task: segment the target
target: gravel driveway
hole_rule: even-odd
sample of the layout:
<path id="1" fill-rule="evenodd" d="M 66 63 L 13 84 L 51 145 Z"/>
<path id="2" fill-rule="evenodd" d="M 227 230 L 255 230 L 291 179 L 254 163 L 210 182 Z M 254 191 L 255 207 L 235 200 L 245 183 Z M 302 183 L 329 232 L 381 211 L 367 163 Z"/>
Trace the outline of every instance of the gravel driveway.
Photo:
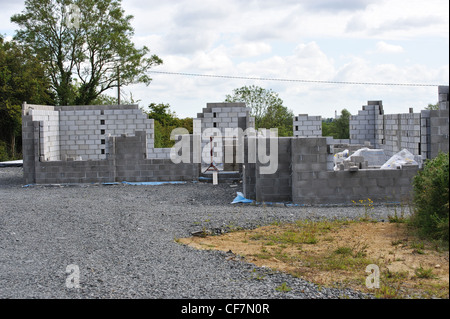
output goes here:
<path id="1" fill-rule="evenodd" d="M 192 233 L 203 229 L 226 230 L 235 227 L 253 228 L 276 221 L 292 221 L 304 218 L 332 218 L 343 217 L 354 218 L 364 214 L 364 208 L 348 207 L 268 207 L 231 203 L 242 185 L 232 189 L 229 184 L 190 183 L 179 185 L 143 186 L 121 185 L 96 185 L 40 186 L 22 187 L 22 168 L 0 168 L 0 298 L 148 298 L 233 299 L 254 298 L 263 299 L 364 298 L 362 294 L 348 290 L 318 288 L 313 284 L 292 276 L 227 258 L 230 253 L 213 251 L 201 251 L 176 243 L 176 238 L 187 237 Z M 79 270 L 79 288 L 68 288 L 65 283 L 69 275 L 66 271 L 67 265 L 76 265 Z M 388 211 L 384 206 L 376 206 L 374 213 L 380 218 L 386 218 Z M 275 289 L 285 282 L 292 290 L 288 292 L 280 292 Z"/>

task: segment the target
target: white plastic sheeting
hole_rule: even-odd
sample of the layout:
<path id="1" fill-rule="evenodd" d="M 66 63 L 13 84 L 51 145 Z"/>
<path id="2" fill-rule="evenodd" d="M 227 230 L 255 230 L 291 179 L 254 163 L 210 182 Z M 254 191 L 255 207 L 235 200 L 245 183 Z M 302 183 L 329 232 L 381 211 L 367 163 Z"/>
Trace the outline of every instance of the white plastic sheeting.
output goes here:
<path id="1" fill-rule="evenodd" d="M 401 169 L 403 166 L 408 165 L 418 165 L 420 164 L 415 161 L 415 156 L 406 149 L 403 149 L 403 150 L 397 153 L 390 158 L 386 163 L 381 166 L 381 169 Z"/>
<path id="2" fill-rule="evenodd" d="M 360 156 L 364 157 L 364 160 L 367 161 L 369 166 L 379 166 L 383 165 L 386 161 L 386 157 L 387 158 L 383 149 L 375 149 L 363 148 L 356 151 L 347 158 L 346 160 L 350 160 L 352 156 Z"/>

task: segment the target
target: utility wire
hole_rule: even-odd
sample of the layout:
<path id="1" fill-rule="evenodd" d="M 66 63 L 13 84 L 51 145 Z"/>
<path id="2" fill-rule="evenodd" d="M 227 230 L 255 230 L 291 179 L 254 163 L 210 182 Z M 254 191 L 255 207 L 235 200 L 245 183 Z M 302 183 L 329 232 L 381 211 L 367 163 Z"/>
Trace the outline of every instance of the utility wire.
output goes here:
<path id="1" fill-rule="evenodd" d="M 310 80 L 292 79 L 271 78 L 249 77 L 240 76 L 220 75 L 203 74 L 187 73 L 175 72 L 155 71 L 151 70 L 150 73 L 169 75 L 200 77 L 216 78 L 229 79 L 254 80 L 259 81 L 266 81 L 289 82 L 305 83 L 328 84 L 333 84 L 356 85 L 364 85 L 387 86 L 399 86 L 422 87 L 436 87 L 440 85 L 436 84 L 431 84 L 409 83 L 388 83 L 366 82 L 359 82 L 337 81 Z"/>

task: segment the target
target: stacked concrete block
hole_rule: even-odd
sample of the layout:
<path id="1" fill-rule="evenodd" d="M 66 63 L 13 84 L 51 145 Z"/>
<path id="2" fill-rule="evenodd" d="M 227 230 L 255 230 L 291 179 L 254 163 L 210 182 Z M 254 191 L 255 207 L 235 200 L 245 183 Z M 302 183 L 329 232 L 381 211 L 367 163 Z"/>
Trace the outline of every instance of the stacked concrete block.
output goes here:
<path id="1" fill-rule="evenodd" d="M 31 121 L 39 122 L 39 157 L 41 161 L 52 161 L 60 159 L 60 141 L 59 118 L 59 113 L 50 107 L 46 107 L 42 108 L 37 105 L 26 105 L 24 108 L 29 116 L 31 116 Z"/>
<path id="2" fill-rule="evenodd" d="M 412 154 L 419 155 L 421 148 L 421 113 L 409 113 L 407 114 L 399 114 L 385 115 L 384 119 L 385 123 L 384 136 L 385 142 L 383 147 L 387 155 L 391 156 L 403 149 L 408 149 Z"/>
<path id="3" fill-rule="evenodd" d="M 439 110 L 449 110 L 449 86 L 440 86 L 438 87 L 439 101 Z"/>
<path id="4" fill-rule="evenodd" d="M 225 161 L 224 155 L 225 139 L 226 129 L 233 129 L 240 128 L 244 130 L 250 127 L 254 128 L 254 118 L 250 117 L 251 108 L 246 107 L 245 103 L 207 103 L 207 107 L 203 108 L 203 112 L 197 114 L 197 118 L 194 122 L 194 131 L 202 137 L 201 140 L 202 159 L 208 159 L 208 161 L 203 161 L 204 166 L 211 164 L 211 150 L 212 148 L 213 162 L 216 164 L 223 164 Z M 205 129 L 211 132 L 207 137 L 205 133 Z M 212 144 L 210 138 L 211 136 L 213 139 Z"/>
<path id="5" fill-rule="evenodd" d="M 357 144 L 364 144 L 365 142 L 369 142 L 373 145 L 376 145 L 376 132 L 378 128 L 380 123 L 379 116 L 382 112 L 382 101 L 369 101 L 367 106 L 363 106 L 362 110 L 358 111 L 358 115 L 350 117 L 350 138 L 352 143 Z"/>
<path id="6" fill-rule="evenodd" d="M 303 137 L 322 137 L 322 120 L 321 116 L 310 116 L 306 114 L 301 114 L 295 117 L 294 116 L 293 126 L 294 136 Z"/>
<path id="7" fill-rule="evenodd" d="M 363 157 L 354 156 L 351 160 L 354 164 L 355 169 L 343 171 L 327 171 L 326 165 L 323 161 L 327 153 L 326 146 L 326 141 L 317 140 L 315 141 L 299 141 L 292 139 L 292 182 L 293 202 L 301 204 L 334 203 L 345 203 L 350 204 L 353 200 L 357 201 L 369 198 L 375 201 L 384 202 L 394 200 L 396 201 L 408 198 L 412 189 L 411 182 L 418 169 L 398 170 L 390 171 L 375 169 L 366 169 L 367 163 Z M 305 157 L 310 163 L 305 163 Z"/>
<path id="8" fill-rule="evenodd" d="M 431 134 L 430 117 L 431 111 L 429 110 L 422 110 L 420 114 L 421 115 L 420 122 L 421 120 L 420 129 L 420 154 L 424 159 L 429 158 L 431 158 Z"/>
<path id="9" fill-rule="evenodd" d="M 91 160 L 105 159 L 107 155 L 108 147 L 106 143 L 108 136 L 119 136 L 123 134 L 133 135 L 136 130 L 142 130 L 146 131 L 148 142 L 147 149 L 147 153 L 153 149 L 154 142 L 154 128 L 152 120 L 147 119 L 147 116 L 139 109 L 137 105 L 118 105 L 114 106 L 70 106 L 56 107 L 60 114 L 60 125 L 61 155 L 62 159 Z"/>
<path id="10" fill-rule="evenodd" d="M 414 114 L 412 109 L 407 114 L 393 114 L 385 115 L 381 101 L 369 101 L 357 115 L 350 118 L 350 135 L 352 144 L 362 144 L 369 141 L 375 148 L 380 148 L 385 150 L 387 156 L 392 156 L 401 150 L 406 148 L 415 155 L 427 155 L 426 134 L 426 128 L 429 122 L 425 117 L 430 117 L 423 112 Z"/>
<path id="11" fill-rule="evenodd" d="M 324 180 L 317 179 L 320 172 L 327 172 L 327 159 L 328 157 L 327 138 L 293 138 L 291 141 L 291 156 L 292 178 L 292 199 L 294 203 L 305 203 L 306 198 L 311 202 L 315 202 L 319 201 L 321 196 L 328 193 Z"/>
<path id="12" fill-rule="evenodd" d="M 279 171 L 273 174 L 265 175 L 258 173 L 259 163 L 253 164 L 246 162 L 243 176 L 244 186 L 244 195 L 248 198 L 260 201 L 269 201 L 274 202 L 291 200 L 297 204 L 350 204 L 354 201 L 365 200 L 369 198 L 375 202 L 400 201 L 411 197 L 412 186 L 411 184 L 413 177 L 417 174 L 418 168 L 414 167 L 408 169 L 396 170 L 367 169 L 366 160 L 362 157 L 354 156 L 351 160 L 355 169 L 340 171 L 327 171 L 327 158 L 329 154 L 329 149 L 326 138 L 286 138 L 280 139 L 279 156 Z"/>
<path id="13" fill-rule="evenodd" d="M 439 110 L 430 110 L 430 143 L 431 145 L 429 149 L 430 151 L 430 158 L 434 158 L 438 155 L 439 151 L 445 152 L 449 152 L 449 86 L 440 86 L 438 90 L 439 92 Z"/>
<path id="14" fill-rule="evenodd" d="M 288 202 L 292 201 L 291 165 L 291 138 L 281 137 L 277 139 L 278 147 L 278 154 L 274 155 L 278 157 L 277 162 L 277 169 L 275 173 L 271 174 L 261 174 L 261 167 L 267 166 L 267 164 L 261 164 L 258 160 L 255 167 L 255 190 L 256 200 L 259 202 Z M 268 139 L 266 143 L 270 143 Z"/>
<path id="15" fill-rule="evenodd" d="M 197 164 L 186 163 L 174 164 L 171 160 L 165 159 L 146 159 L 147 143 L 146 139 L 147 135 L 145 131 L 136 131 L 133 136 L 125 134 L 121 136 L 108 136 L 108 142 L 111 146 L 110 153 L 107 159 L 101 160 L 73 161 L 75 160 L 63 161 L 49 161 L 39 162 L 37 159 L 39 153 L 37 147 L 29 151 L 34 153 L 35 164 L 29 172 L 24 170 L 26 183 L 31 184 L 61 184 L 84 183 L 128 182 L 179 181 L 188 181 L 197 180 L 199 175 L 199 168 Z M 34 131 L 39 133 L 39 122 L 34 122 Z M 31 163 L 31 158 L 27 158 L 27 165 Z"/>
<path id="16" fill-rule="evenodd" d="M 112 142 L 115 146 L 112 154 L 110 160 L 114 161 L 115 171 L 115 181 L 118 182 L 130 181 L 134 182 L 169 181 L 188 181 L 197 180 L 199 175 L 199 168 L 197 164 L 193 163 L 185 163 L 175 164 L 169 159 L 146 159 L 144 152 L 146 148 L 146 134 L 143 130 L 142 132 L 136 132 L 135 136 L 128 136 L 124 135 L 120 137 L 112 137 Z"/>
<path id="17" fill-rule="evenodd" d="M 39 137 L 40 133 L 40 122 L 33 122 L 31 115 L 28 115 L 28 111 L 24 109 L 22 116 L 22 146 L 23 162 L 24 180 L 25 184 L 32 184 L 35 180 L 35 167 L 39 160 L 39 154 L 40 141 Z"/>

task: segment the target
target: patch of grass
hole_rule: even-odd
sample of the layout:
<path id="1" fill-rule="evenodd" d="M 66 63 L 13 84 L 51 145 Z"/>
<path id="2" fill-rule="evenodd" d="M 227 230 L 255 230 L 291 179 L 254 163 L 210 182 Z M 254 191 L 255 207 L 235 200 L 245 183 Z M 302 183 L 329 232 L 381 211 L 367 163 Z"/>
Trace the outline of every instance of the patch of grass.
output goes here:
<path id="1" fill-rule="evenodd" d="M 283 292 L 288 292 L 292 290 L 293 289 L 289 287 L 286 283 L 287 282 L 283 282 L 281 285 L 276 288 L 276 291 Z"/>
<path id="2" fill-rule="evenodd" d="M 266 237 L 262 234 L 255 234 L 253 235 L 252 235 L 248 238 L 251 240 L 257 241 L 258 240 L 264 239 Z"/>
<path id="3" fill-rule="evenodd" d="M 332 253 L 345 256 L 351 256 L 353 253 L 353 249 L 349 247 L 339 247 Z"/>
<path id="4" fill-rule="evenodd" d="M 301 244 L 314 244 L 318 242 L 318 240 L 314 235 L 314 234 L 306 232 L 299 232 L 288 230 L 281 233 L 282 234 L 271 235 L 270 238 L 271 241 L 280 244 L 296 245 Z"/>
<path id="5" fill-rule="evenodd" d="M 388 216 L 388 219 L 390 223 L 407 223 L 408 221 L 409 220 L 405 217 L 403 212 L 400 213 L 400 215 L 398 215 L 396 209 L 395 212 L 393 216 L 391 215 Z"/>
<path id="6" fill-rule="evenodd" d="M 375 297 L 379 299 L 396 299 L 400 298 L 399 289 L 398 287 L 393 287 L 389 285 L 383 285 L 378 289 L 377 289 L 375 293 Z"/>
<path id="7" fill-rule="evenodd" d="M 425 254 L 425 244 L 422 242 L 415 242 L 410 245 L 410 246 L 413 250 L 413 253 L 422 254 L 420 255 Z"/>
<path id="8" fill-rule="evenodd" d="M 415 270 L 415 274 L 417 278 L 426 279 L 434 279 L 437 277 L 432 273 L 434 269 L 430 268 L 424 268 L 421 266 Z"/>
<path id="9" fill-rule="evenodd" d="M 405 246 L 407 241 L 406 239 L 396 239 L 398 240 L 394 240 L 391 242 L 392 246 L 396 246 L 400 245 L 400 244 Z"/>

